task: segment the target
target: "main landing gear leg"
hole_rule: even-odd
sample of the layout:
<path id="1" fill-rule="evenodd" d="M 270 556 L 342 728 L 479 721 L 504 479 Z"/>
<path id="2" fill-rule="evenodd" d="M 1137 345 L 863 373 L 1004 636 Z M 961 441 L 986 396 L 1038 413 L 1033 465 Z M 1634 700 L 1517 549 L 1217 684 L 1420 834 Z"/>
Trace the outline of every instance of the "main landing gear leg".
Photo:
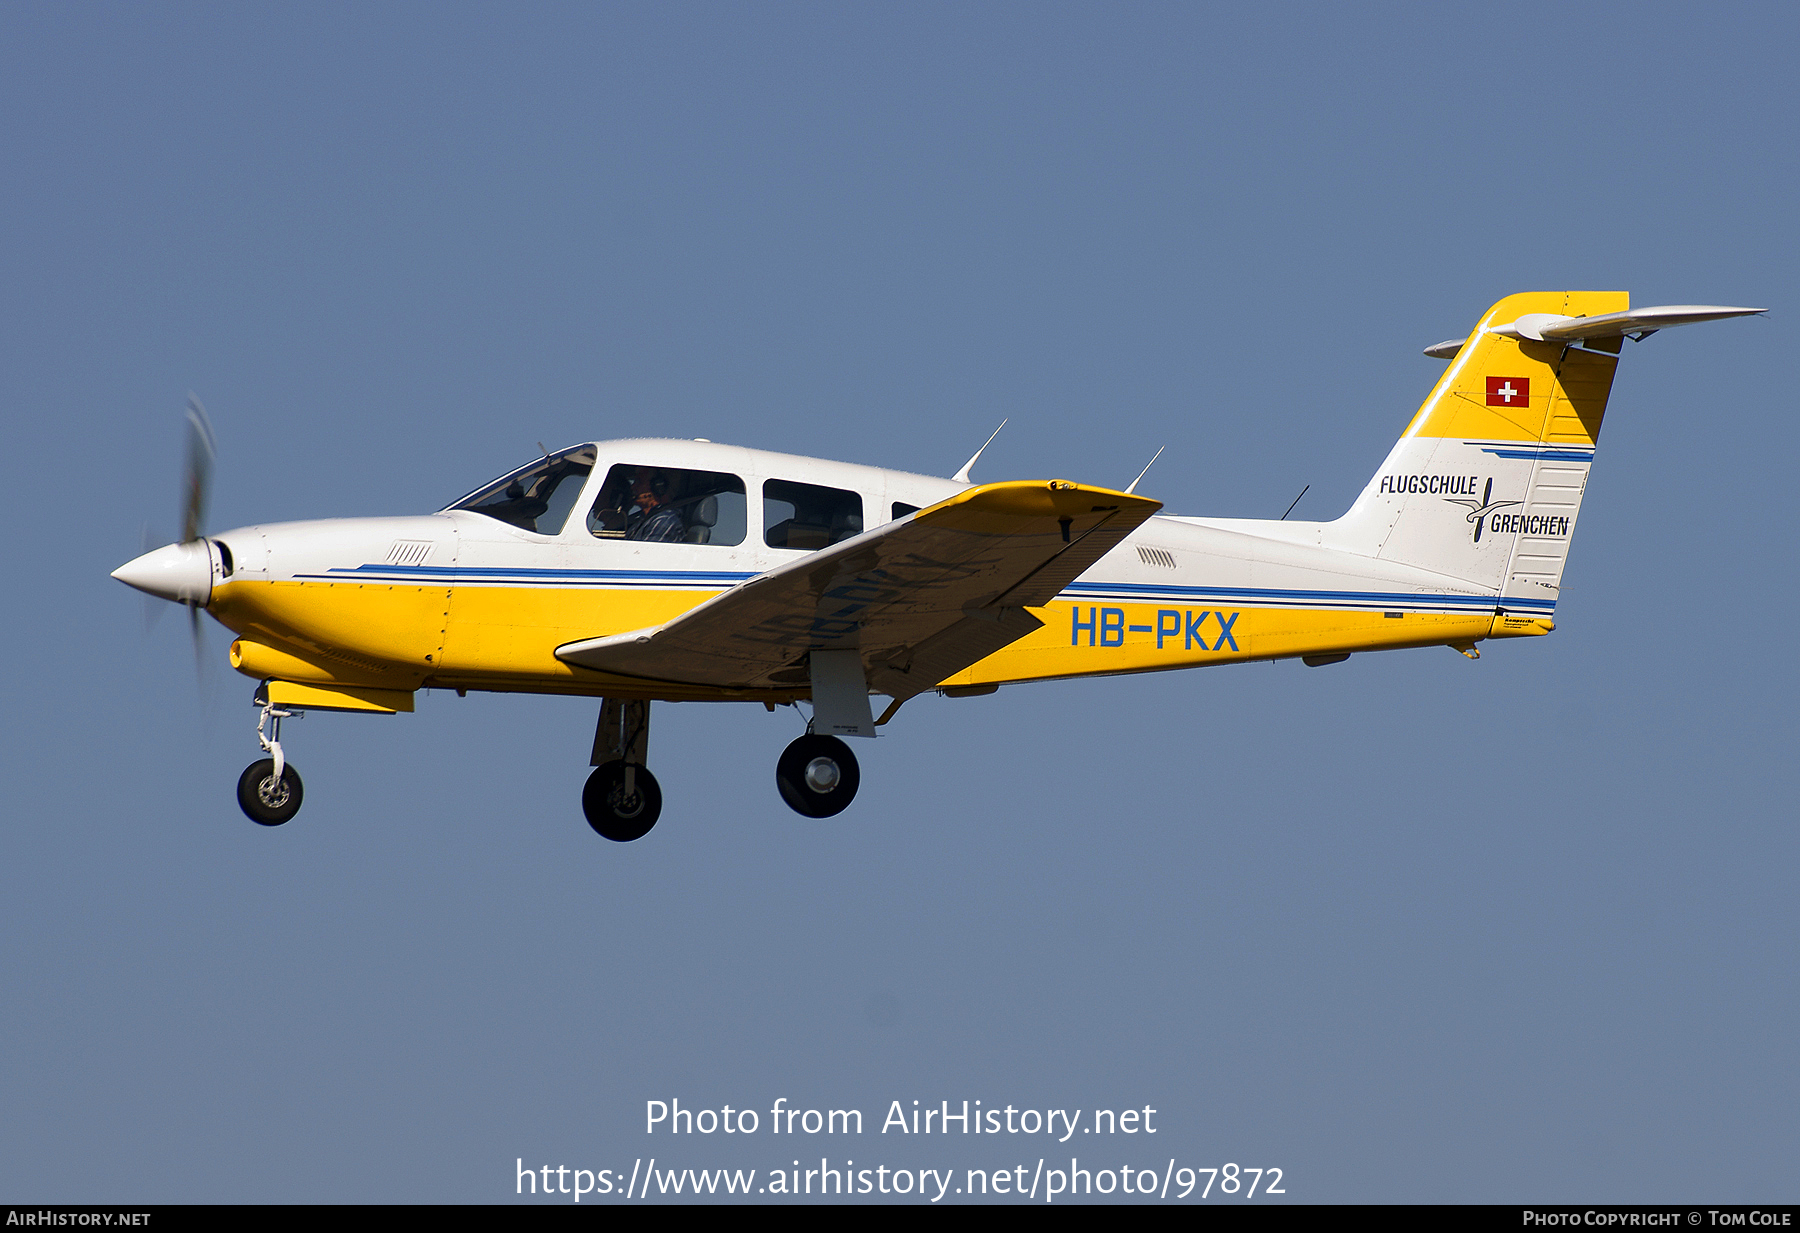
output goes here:
<path id="1" fill-rule="evenodd" d="M 838 814 L 853 801 L 860 783 L 858 762 L 845 742 L 828 733 L 838 732 L 872 738 L 875 734 L 864 667 L 858 650 L 814 650 L 809 656 L 813 714 L 807 733 L 791 743 L 778 761 L 776 775 L 778 789 L 789 807 L 808 817 L 826 817 Z"/>
<path id="2" fill-rule="evenodd" d="M 254 701 L 260 708 L 257 729 L 259 747 L 273 756 L 251 763 L 240 776 L 237 791 L 240 807 L 251 820 L 263 826 L 279 826 L 290 820 L 299 811 L 303 796 L 303 786 L 297 771 L 286 761 L 280 737 L 282 719 L 299 717 L 270 703 L 266 684 L 257 691 Z"/>
<path id="3" fill-rule="evenodd" d="M 583 811 L 592 829 L 609 840 L 626 842 L 638 839 L 650 831 L 660 816 L 662 801 L 659 784 L 645 765 L 650 709 L 649 700 L 603 699 L 590 764 L 595 767 L 585 786 L 582 798 Z"/>

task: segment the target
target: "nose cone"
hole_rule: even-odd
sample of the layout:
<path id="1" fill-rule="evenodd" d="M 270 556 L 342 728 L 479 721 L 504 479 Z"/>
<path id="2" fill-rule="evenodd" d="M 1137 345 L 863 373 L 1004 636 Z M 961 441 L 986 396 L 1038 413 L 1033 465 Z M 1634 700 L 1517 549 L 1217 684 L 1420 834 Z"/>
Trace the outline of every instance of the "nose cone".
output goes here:
<path id="1" fill-rule="evenodd" d="M 209 549 L 204 539 L 182 543 L 170 544 L 138 557 L 112 572 L 112 577 L 134 588 L 168 600 L 205 606 L 209 602 L 212 582 L 212 565 Z"/>

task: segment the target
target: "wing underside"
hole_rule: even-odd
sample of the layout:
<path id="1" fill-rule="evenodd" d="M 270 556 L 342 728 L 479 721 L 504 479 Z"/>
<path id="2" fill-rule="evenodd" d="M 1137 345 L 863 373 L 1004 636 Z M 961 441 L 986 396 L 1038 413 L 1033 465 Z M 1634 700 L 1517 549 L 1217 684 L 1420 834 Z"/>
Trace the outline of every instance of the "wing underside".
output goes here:
<path id="1" fill-rule="evenodd" d="M 933 506 L 750 579 L 661 626 L 565 644 L 555 654 L 568 664 L 635 678 L 749 691 L 807 689 L 812 651 L 857 649 L 871 690 L 897 698 L 911 697 L 1042 626 L 1029 608 L 1047 603 L 1159 509 L 1161 503 L 1131 494 L 1055 480 L 1007 482 L 973 487 Z"/>

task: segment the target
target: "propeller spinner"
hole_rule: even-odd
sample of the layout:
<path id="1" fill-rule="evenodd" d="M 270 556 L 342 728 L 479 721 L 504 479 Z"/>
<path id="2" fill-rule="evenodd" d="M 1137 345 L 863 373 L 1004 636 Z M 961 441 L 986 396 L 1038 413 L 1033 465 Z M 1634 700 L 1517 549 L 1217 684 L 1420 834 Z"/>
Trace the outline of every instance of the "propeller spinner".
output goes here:
<path id="1" fill-rule="evenodd" d="M 211 547 L 202 536 L 216 452 L 214 434 L 202 403 L 190 394 L 186 416 L 185 465 L 181 491 L 182 540 L 144 553 L 111 573 L 114 578 L 145 593 L 185 605 L 189 609 L 190 625 L 197 657 L 200 651 L 199 610 L 210 601 L 212 578 Z"/>

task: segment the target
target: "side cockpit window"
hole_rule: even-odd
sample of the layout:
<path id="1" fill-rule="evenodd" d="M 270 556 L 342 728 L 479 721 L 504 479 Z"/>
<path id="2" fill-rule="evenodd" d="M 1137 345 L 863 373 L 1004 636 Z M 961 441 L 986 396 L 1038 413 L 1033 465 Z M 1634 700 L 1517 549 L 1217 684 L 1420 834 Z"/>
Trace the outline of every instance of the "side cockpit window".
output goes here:
<path id="1" fill-rule="evenodd" d="M 646 465 L 618 464 L 610 469 L 587 516 L 588 529 L 595 537 L 722 546 L 742 545 L 746 535 L 746 491 L 743 481 L 736 475 Z"/>
<path id="2" fill-rule="evenodd" d="M 764 486 L 765 543 L 774 548 L 816 550 L 852 537 L 863 530 L 861 495 L 857 492 L 781 480 L 768 480 Z"/>
<path id="3" fill-rule="evenodd" d="M 526 531 L 551 536 L 560 533 L 592 470 L 596 457 L 595 448 L 589 445 L 550 455 L 522 468 L 473 493 L 450 507 L 482 514 Z"/>

